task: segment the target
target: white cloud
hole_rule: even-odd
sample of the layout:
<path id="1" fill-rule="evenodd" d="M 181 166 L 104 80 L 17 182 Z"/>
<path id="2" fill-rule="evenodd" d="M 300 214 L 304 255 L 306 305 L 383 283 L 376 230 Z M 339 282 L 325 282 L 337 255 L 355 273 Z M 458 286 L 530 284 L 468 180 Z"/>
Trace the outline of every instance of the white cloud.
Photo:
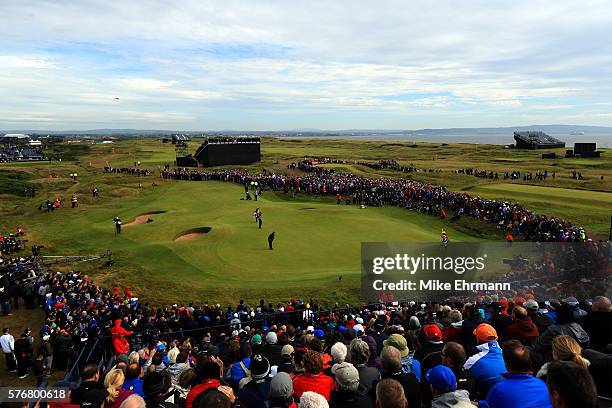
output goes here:
<path id="1" fill-rule="evenodd" d="M 378 2 L 296 2 L 231 0 L 222 2 L 183 1 L 173 8 L 164 2 L 31 1 L 0 4 L 5 20 L 20 23 L 0 25 L 0 90 L 0 123 L 19 119 L 27 128 L 29 112 L 38 112 L 31 121 L 49 117 L 80 125 L 105 123 L 112 127 L 119 111 L 121 119 L 137 127 L 146 127 L 148 121 L 160 121 L 164 111 L 169 124 L 199 128 L 232 128 L 238 117 L 250 118 L 252 125 L 271 129 L 285 126 L 276 113 L 290 111 L 295 122 L 290 127 L 352 128 L 355 114 L 370 127 L 451 127 L 458 118 L 471 118 L 473 126 L 496 124 L 509 110 L 515 113 L 513 120 L 530 120 L 529 110 L 538 110 L 541 120 L 555 123 L 584 115 L 600 124 L 612 124 L 605 107 L 599 104 L 612 90 L 612 6 L 605 0 L 582 0 L 492 2 L 484 0 L 420 2 L 393 0 Z M 336 117 L 323 121 L 319 115 L 323 111 Z"/>

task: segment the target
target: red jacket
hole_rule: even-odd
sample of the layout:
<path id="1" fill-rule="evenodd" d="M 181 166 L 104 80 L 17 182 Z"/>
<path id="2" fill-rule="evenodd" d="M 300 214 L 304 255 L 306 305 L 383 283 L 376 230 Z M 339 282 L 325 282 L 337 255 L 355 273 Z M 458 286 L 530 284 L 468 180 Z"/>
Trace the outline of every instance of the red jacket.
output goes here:
<path id="1" fill-rule="evenodd" d="M 294 378 L 293 384 L 294 395 L 297 401 L 300 399 L 302 394 L 307 391 L 311 391 L 320 394 L 329 402 L 331 392 L 334 388 L 334 380 L 329 376 L 320 373 L 315 375 L 305 374 L 301 374 Z"/>
<path id="2" fill-rule="evenodd" d="M 504 339 L 507 340 L 505 341 L 514 339 L 519 340 L 526 345 L 531 345 L 538 338 L 539 334 L 538 328 L 532 321 L 530 317 L 516 320 L 506 328 Z"/>
<path id="3" fill-rule="evenodd" d="M 130 348 L 127 339 L 124 337 L 130 335 L 134 332 L 124 329 L 121 325 L 121 320 L 117 319 L 114 324 L 113 328 L 111 330 L 112 342 L 115 354 L 118 355 L 123 354 L 127 354 Z"/>
<path id="4" fill-rule="evenodd" d="M 460 327 L 456 327 L 452 325 L 446 327 L 443 333 L 443 339 L 442 337 L 443 342 L 460 342 L 462 337 L 462 328 Z"/>

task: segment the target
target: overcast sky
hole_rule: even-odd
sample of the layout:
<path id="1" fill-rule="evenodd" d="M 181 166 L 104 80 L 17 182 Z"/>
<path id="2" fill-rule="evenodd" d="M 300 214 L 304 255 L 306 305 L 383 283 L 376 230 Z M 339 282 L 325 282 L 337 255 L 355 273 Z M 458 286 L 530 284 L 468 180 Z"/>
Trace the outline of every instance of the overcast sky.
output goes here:
<path id="1" fill-rule="evenodd" d="M 446 0 L 424 1 L 225 1 L 183 0 L 174 2 L 132 1 L 0 1 L 0 129 L 55 129 L 128 128 L 199 130 L 245 129 L 271 130 L 311 128 L 328 129 L 401 129 L 503 126 L 556 123 L 612 126 L 612 3 L 608 0 L 492 1 Z"/>

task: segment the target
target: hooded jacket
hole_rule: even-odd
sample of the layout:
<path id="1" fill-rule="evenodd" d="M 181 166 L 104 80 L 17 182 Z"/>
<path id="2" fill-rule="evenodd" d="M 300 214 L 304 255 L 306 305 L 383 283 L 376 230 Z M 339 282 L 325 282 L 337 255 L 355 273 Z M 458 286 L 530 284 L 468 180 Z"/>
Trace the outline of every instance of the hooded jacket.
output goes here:
<path id="1" fill-rule="evenodd" d="M 541 353 L 546 353 L 552 351 L 552 342 L 556 336 L 567 335 L 571 337 L 579 343 L 581 347 L 585 348 L 588 347 L 590 341 L 590 337 L 578 323 L 568 323 L 566 324 L 558 324 L 552 325 L 538 338 L 534 344 L 534 349 Z"/>
<path id="2" fill-rule="evenodd" d="M 530 317 L 515 320 L 514 323 L 507 327 L 506 331 L 505 340 L 510 340 L 514 339 L 519 340 L 525 345 L 532 345 L 539 335 L 539 332 L 537 327 Z"/>
<path id="3" fill-rule="evenodd" d="M 464 390 L 458 390 L 446 393 L 434 396 L 432 401 L 431 408 L 473 408 L 468 391 Z"/>
<path id="4" fill-rule="evenodd" d="M 479 352 L 467 359 L 464 365 L 464 369 L 470 373 L 476 381 L 476 384 L 479 395 L 486 395 L 492 386 L 503 380 L 502 374 L 507 372 L 501 349 L 496 341 L 480 344 L 477 348 Z"/>
<path id="5" fill-rule="evenodd" d="M 115 355 L 126 354 L 128 353 L 130 349 L 129 344 L 125 336 L 128 336 L 132 334 L 132 331 L 127 330 L 121 327 L 121 319 L 116 319 L 114 325 L 111 331 L 112 342 L 115 354 Z"/>

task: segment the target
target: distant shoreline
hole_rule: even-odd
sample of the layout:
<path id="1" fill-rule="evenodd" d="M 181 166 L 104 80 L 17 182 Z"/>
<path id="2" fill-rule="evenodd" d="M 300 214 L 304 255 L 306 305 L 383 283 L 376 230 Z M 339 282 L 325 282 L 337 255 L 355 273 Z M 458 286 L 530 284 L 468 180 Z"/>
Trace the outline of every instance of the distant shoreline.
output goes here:
<path id="1" fill-rule="evenodd" d="M 334 139 L 397 142 L 420 142 L 441 143 L 458 144 L 456 143 L 507 145 L 514 144 L 514 140 L 512 135 L 489 134 L 483 133 L 476 135 L 438 134 L 345 134 L 328 134 L 322 135 L 312 134 L 290 135 L 273 135 L 273 137 L 288 139 Z M 548 132 L 549 135 L 559 139 L 565 141 L 568 149 L 573 147 L 574 143 L 579 142 L 596 142 L 598 148 L 612 148 L 612 135 L 607 133 L 596 133 L 581 135 L 572 135 L 552 132 Z"/>

